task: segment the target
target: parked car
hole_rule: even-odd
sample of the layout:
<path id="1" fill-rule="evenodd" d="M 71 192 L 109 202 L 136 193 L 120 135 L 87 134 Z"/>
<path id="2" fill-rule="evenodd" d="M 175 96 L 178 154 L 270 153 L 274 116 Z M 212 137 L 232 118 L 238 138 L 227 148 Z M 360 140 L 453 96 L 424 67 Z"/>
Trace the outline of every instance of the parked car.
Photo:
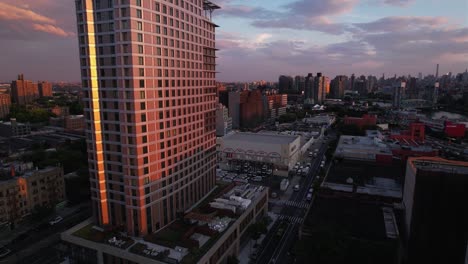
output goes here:
<path id="1" fill-rule="evenodd" d="M 54 219 L 48 222 L 50 223 L 48 224 L 53 225 L 57 224 L 63 220 L 64 219 L 60 216 L 58 216 L 54 218 Z"/>
<path id="2" fill-rule="evenodd" d="M 306 197 L 307 202 L 308 201 L 311 201 L 312 197 L 312 193 L 308 193 Z"/>
<path id="3" fill-rule="evenodd" d="M 299 191 L 300 189 L 300 185 L 295 185 L 293 188 L 294 191 Z"/>
<path id="4" fill-rule="evenodd" d="M 252 180 L 253 181 L 257 182 L 261 182 L 262 181 L 262 177 L 260 176 L 255 176 L 257 177 L 253 177 Z"/>

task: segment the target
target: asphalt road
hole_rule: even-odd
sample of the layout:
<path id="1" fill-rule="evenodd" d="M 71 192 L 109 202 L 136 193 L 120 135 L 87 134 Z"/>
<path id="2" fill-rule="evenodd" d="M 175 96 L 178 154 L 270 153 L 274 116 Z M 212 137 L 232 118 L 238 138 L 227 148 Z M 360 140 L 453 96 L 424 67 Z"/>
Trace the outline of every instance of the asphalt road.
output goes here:
<path id="1" fill-rule="evenodd" d="M 5 246 L 12 251 L 8 256 L 0 259 L 0 264 L 7 263 L 16 263 L 39 264 L 54 263 L 53 260 L 57 253 L 52 247 L 60 242 L 60 233 L 85 220 L 90 217 L 91 213 L 90 207 L 85 209 L 77 210 L 73 214 L 66 217 L 59 223 L 53 226 L 45 226 L 41 229 L 31 230 L 27 233 L 27 237 L 19 241 L 12 242 Z"/>
<path id="2" fill-rule="evenodd" d="M 320 165 L 328 146 L 329 141 L 324 141 L 316 158 L 312 161 L 311 168 L 308 175 L 303 179 L 299 191 L 295 191 L 291 196 L 288 202 L 284 204 L 279 217 L 272 227 L 258 250 L 256 263 L 262 264 L 273 263 L 290 263 L 294 261 L 290 255 L 289 257 L 289 252 L 298 236 L 298 230 L 305 216 L 308 204 L 306 200 L 307 193 L 320 169 Z M 285 230 L 278 235 L 280 228 Z"/>

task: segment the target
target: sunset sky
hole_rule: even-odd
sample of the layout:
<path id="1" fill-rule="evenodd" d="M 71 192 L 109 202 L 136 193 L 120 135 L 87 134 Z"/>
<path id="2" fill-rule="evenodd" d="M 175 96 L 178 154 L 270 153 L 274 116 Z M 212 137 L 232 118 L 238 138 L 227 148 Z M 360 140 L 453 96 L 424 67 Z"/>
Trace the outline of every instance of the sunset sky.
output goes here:
<path id="1" fill-rule="evenodd" d="M 277 80 L 279 74 L 292 75 L 321 72 L 332 77 L 338 74 L 393 75 L 416 74 L 434 74 L 436 64 L 440 63 L 441 73 L 449 72 L 458 73 L 468 68 L 468 1 L 463 0 L 283 0 L 212 0 L 223 8 L 215 13 L 214 21 L 221 27 L 217 31 L 219 81 Z M 74 0 L 0 0 L 0 36 L 1 40 L 0 80 L 7 81 L 13 80 L 19 72 L 23 72 L 28 80 L 75 81 L 80 80 L 75 20 Z"/>

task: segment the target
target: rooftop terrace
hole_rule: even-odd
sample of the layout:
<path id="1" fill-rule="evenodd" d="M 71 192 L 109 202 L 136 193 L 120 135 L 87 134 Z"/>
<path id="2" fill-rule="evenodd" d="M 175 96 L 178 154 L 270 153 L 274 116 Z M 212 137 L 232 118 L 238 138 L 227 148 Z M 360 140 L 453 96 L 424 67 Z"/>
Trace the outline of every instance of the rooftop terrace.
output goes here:
<path id="1" fill-rule="evenodd" d="M 167 263 L 195 263 L 222 237 L 224 233 L 243 213 L 246 209 L 250 208 L 266 188 L 260 186 L 225 184 L 218 184 L 216 189 L 196 207 L 186 214 L 183 219 L 179 219 L 158 232 L 142 237 L 133 237 L 117 230 L 105 230 L 96 226 L 90 221 L 73 228 L 68 231 L 71 235 L 110 247 L 121 249 L 133 259 L 148 258 Z"/>
<path id="2" fill-rule="evenodd" d="M 265 144 L 289 144 L 295 141 L 299 136 L 283 135 L 274 134 L 254 133 L 233 133 L 224 137 L 225 142 L 226 141 L 240 141 L 256 143 Z"/>

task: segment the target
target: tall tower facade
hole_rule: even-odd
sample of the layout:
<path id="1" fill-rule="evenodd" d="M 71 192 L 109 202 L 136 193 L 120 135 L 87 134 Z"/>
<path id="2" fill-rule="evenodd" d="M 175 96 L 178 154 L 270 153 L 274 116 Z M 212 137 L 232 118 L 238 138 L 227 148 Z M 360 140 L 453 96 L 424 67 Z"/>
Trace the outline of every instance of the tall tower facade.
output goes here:
<path id="1" fill-rule="evenodd" d="M 279 78 L 279 92 L 282 93 L 290 93 L 292 92 L 294 87 L 293 82 L 294 84 L 293 78 L 290 76 L 281 75 Z"/>
<path id="2" fill-rule="evenodd" d="M 161 229 L 176 219 L 176 215 L 189 209 L 213 189 L 215 184 L 216 140 L 215 26 L 211 19 L 211 12 L 219 7 L 208 1 L 196 0 L 189 1 L 135 0 L 76 0 L 79 46 L 86 121 L 87 144 L 94 218 L 99 225 L 123 226 L 130 235 L 145 235 Z"/>
<path id="3" fill-rule="evenodd" d="M 314 93 L 313 91 L 314 97 L 314 103 L 317 104 L 323 104 L 326 98 L 327 91 L 327 87 L 329 87 L 329 78 L 322 75 L 322 73 L 317 73 L 317 76 L 315 77 L 314 88 Z"/>
<path id="4" fill-rule="evenodd" d="M 305 99 L 313 100 L 314 98 L 314 78 L 312 73 L 309 73 L 305 79 L 305 86 L 304 93 Z"/>
<path id="5" fill-rule="evenodd" d="M 344 91 L 346 87 L 347 83 L 347 77 L 342 75 L 338 76 L 336 76 L 335 79 L 332 80 L 330 86 L 331 86 L 330 91 L 331 98 L 335 98 L 336 99 L 345 97 L 344 96 Z"/>

